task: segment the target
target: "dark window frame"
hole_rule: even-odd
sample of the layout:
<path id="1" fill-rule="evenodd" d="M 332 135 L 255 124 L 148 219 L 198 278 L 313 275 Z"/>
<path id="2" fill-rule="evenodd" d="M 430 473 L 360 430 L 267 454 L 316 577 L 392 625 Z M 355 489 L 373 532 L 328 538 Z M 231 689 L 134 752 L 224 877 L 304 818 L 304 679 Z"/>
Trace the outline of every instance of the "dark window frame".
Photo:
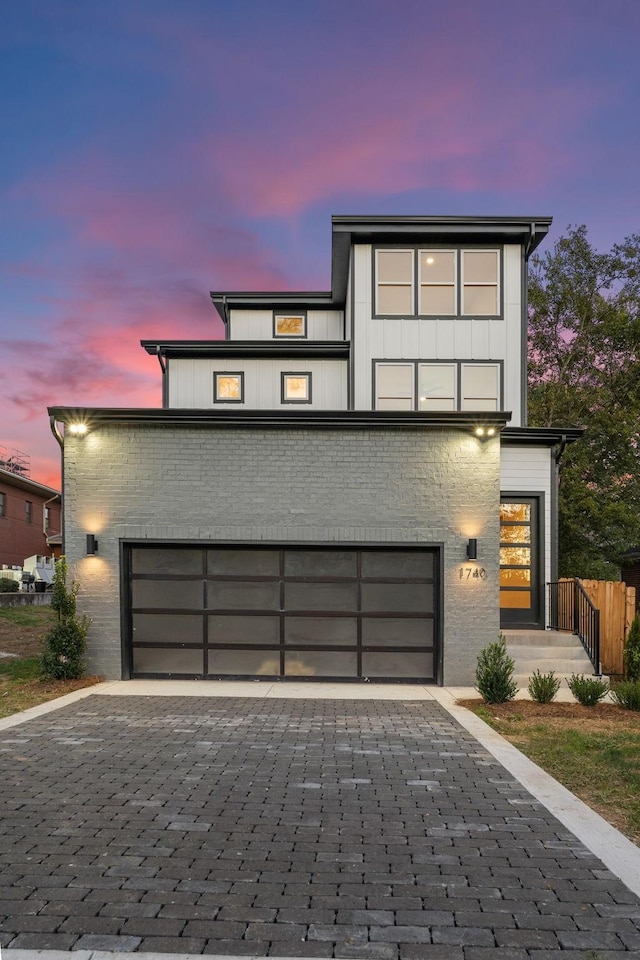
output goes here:
<path id="1" fill-rule="evenodd" d="M 455 411 L 462 411 L 462 369 L 465 365 L 498 367 L 498 383 L 499 393 L 497 411 L 503 410 L 504 398 L 504 360 L 446 359 L 426 359 L 388 358 L 372 358 L 372 377 L 371 384 L 372 410 L 378 410 L 377 383 L 376 369 L 378 365 L 391 364 L 413 365 L 413 412 L 419 411 L 419 365 L 455 365 L 456 387 L 456 400 Z"/>
<path id="2" fill-rule="evenodd" d="M 32 524 L 33 520 L 33 502 L 29 500 L 25 500 L 25 522 L 28 524 Z"/>
<path id="3" fill-rule="evenodd" d="M 221 404 L 231 403 L 232 404 L 243 404 L 245 401 L 245 375 L 244 371 L 213 371 L 213 402 Z M 240 382 L 240 397 L 237 399 L 223 398 L 218 398 L 218 377 L 226 377 L 238 377 Z"/>
<path id="4" fill-rule="evenodd" d="M 504 302 L 504 244 L 448 244 L 444 243 L 431 245 L 417 244 L 399 244 L 376 244 L 372 246 L 372 318 L 377 319 L 396 319 L 411 318 L 436 320 L 440 319 L 469 320 L 477 319 L 488 320 L 503 320 L 505 315 Z M 437 251 L 456 251 L 456 266 L 455 295 L 457 312 L 453 314 L 423 314 L 419 312 L 420 302 L 420 289 L 419 256 L 421 252 Z M 412 251 L 414 255 L 412 280 L 413 296 L 413 309 L 411 313 L 403 314 L 378 313 L 377 308 L 377 252 L 388 251 Z M 462 273 L 463 257 L 464 252 L 498 252 L 498 314 L 462 314 L 463 291 L 464 285 Z"/>
<path id="5" fill-rule="evenodd" d="M 6 517 L 6 510 L 7 496 L 5 492 L 0 492 L 0 518 Z"/>
<path id="6" fill-rule="evenodd" d="M 272 335 L 274 340 L 293 340 L 295 341 L 308 339 L 308 315 L 307 310 L 293 310 L 289 311 L 277 310 L 273 310 L 272 321 Z M 277 319 L 285 317 L 300 318 L 303 320 L 303 334 L 285 334 L 277 333 Z"/>
<path id="7" fill-rule="evenodd" d="M 312 403 L 312 371 L 281 371 L 281 404 L 308 405 Z M 290 399 L 286 397 L 286 381 L 288 377 L 306 378 L 308 382 L 308 395 L 307 399 Z"/>

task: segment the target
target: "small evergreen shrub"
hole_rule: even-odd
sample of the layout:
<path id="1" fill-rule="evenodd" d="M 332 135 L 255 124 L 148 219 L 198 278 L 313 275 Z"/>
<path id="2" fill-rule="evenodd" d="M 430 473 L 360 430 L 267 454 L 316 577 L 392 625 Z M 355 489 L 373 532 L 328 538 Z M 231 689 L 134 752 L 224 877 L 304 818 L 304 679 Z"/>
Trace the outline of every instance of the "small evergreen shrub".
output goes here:
<path id="1" fill-rule="evenodd" d="M 626 709 L 636 711 L 640 711 L 640 681 L 627 681 L 616 684 L 611 690 L 612 696 L 615 703 Z"/>
<path id="2" fill-rule="evenodd" d="M 559 690 L 561 681 L 556 676 L 553 670 L 546 674 L 542 674 L 539 670 L 535 670 L 529 681 L 528 688 L 529 695 L 533 701 L 542 704 L 547 704 L 553 701 Z"/>
<path id="3" fill-rule="evenodd" d="M 19 591 L 19 583 L 16 581 L 7 577 L 0 577 L 0 593 L 14 593 Z"/>
<path id="4" fill-rule="evenodd" d="M 487 703 L 502 703 L 512 700 L 516 695 L 518 688 L 513 678 L 514 662 L 507 652 L 505 635 L 500 634 L 498 641 L 490 644 L 482 650 L 477 660 L 476 673 L 476 688 Z"/>
<path id="5" fill-rule="evenodd" d="M 579 703 L 584 706 L 592 706 L 598 704 L 605 696 L 609 690 L 609 686 L 607 680 L 594 677 L 586 677 L 582 675 L 573 674 L 567 682 L 572 694 Z"/>
<path id="6" fill-rule="evenodd" d="M 624 671 L 625 680 L 633 682 L 640 682 L 640 615 L 636 614 L 631 624 L 628 636 L 625 642 L 623 655 Z"/>
<path id="7" fill-rule="evenodd" d="M 54 576 L 51 606 L 57 615 L 57 622 L 45 635 L 44 651 L 41 660 L 42 675 L 46 678 L 58 680 L 79 678 L 83 675 L 87 633 L 91 622 L 87 616 L 77 617 L 77 602 L 78 584 L 74 581 L 67 587 L 67 562 L 62 556 L 56 563 Z"/>

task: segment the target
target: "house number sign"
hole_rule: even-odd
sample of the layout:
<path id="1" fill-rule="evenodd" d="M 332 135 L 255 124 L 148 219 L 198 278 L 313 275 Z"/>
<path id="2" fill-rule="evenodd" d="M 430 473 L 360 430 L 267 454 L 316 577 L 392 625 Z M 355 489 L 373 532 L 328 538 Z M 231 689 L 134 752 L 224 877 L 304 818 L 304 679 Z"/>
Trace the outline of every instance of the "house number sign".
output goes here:
<path id="1" fill-rule="evenodd" d="M 459 568 L 459 580 L 485 580 L 487 576 L 486 568 L 480 567 L 463 566 Z"/>

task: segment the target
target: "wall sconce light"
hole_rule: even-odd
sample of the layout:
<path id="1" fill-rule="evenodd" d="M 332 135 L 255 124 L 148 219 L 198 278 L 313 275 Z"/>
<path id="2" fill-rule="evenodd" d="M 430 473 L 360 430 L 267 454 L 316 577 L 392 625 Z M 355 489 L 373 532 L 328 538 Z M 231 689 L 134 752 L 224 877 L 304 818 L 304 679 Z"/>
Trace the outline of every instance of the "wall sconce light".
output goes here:
<path id="1" fill-rule="evenodd" d="M 469 538 L 466 549 L 467 557 L 470 560 L 477 560 L 477 538 Z"/>
<path id="2" fill-rule="evenodd" d="M 487 439 L 494 436 L 496 433 L 496 427 L 487 427 L 477 426 L 474 431 L 476 436 L 482 439 Z"/>
<path id="3" fill-rule="evenodd" d="M 94 534 L 90 533 L 86 535 L 86 553 L 88 556 L 92 556 L 98 553 L 98 541 Z"/>
<path id="4" fill-rule="evenodd" d="M 86 423 L 82 422 L 75 422 L 69 424 L 69 433 L 80 436 L 86 435 L 88 428 Z"/>

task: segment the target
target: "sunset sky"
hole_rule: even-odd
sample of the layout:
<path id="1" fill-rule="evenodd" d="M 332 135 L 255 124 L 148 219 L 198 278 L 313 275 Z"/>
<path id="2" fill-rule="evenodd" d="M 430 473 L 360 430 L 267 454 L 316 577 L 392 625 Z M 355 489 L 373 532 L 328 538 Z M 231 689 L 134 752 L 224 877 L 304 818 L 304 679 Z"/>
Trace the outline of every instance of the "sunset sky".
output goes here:
<path id="1" fill-rule="evenodd" d="M 213 338 L 223 335 L 207 293 L 212 289 L 328 289 L 330 284 L 330 214 L 499 214 L 555 217 L 547 247 L 571 224 L 587 224 L 592 242 L 603 249 L 640 229 L 640 3 L 636 0 L 483 0 L 67 0 L 1 0 L 0 13 L 0 445 L 30 453 L 33 479 L 59 484 L 59 449 L 49 431 L 46 405 L 161 406 L 159 367 L 138 345 L 141 338 Z"/>

